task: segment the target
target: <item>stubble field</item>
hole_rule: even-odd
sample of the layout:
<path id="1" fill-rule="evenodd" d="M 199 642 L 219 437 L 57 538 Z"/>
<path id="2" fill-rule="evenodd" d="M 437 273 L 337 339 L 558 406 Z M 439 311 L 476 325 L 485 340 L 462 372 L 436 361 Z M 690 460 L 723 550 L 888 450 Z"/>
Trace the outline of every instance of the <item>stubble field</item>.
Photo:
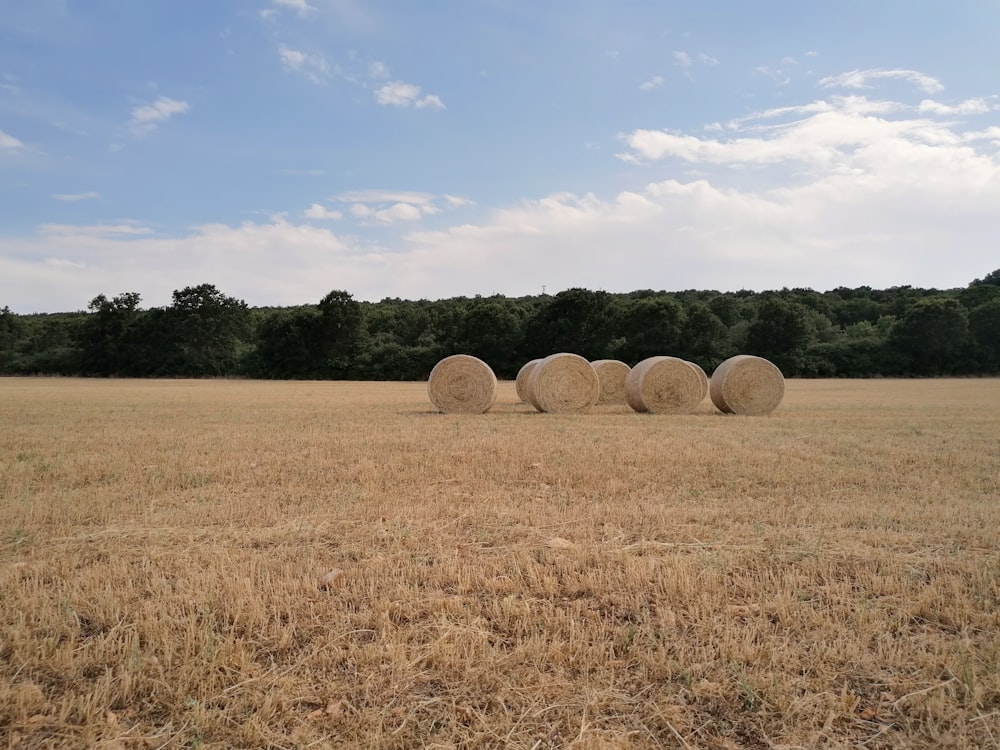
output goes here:
<path id="1" fill-rule="evenodd" d="M 868 381 L 788 381 L 785 401 L 770 418 L 718 416 L 707 400 L 690 417 L 638 415 L 626 407 L 597 407 L 588 415 L 543 415 L 516 401 L 513 383 L 504 383 L 492 412 L 474 416 L 433 414 L 424 384 L 4 379 L 0 381 L 0 747 L 201 748 L 273 747 L 466 748 L 1000 748 L 1000 380 Z"/>

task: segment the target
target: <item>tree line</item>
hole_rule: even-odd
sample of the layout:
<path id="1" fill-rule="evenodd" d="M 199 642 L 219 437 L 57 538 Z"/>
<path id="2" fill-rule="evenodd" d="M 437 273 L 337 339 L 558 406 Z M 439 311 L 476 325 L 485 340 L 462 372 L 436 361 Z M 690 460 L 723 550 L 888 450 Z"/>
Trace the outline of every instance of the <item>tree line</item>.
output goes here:
<path id="1" fill-rule="evenodd" d="M 141 377 L 237 377 L 291 379 L 421 380 L 442 357 L 456 353 L 472 354 L 488 362 L 500 378 L 513 378 L 526 361 L 564 350 L 592 359 L 619 359 L 632 365 L 648 356 L 667 354 L 696 362 L 710 372 L 725 359 L 740 352 L 769 358 L 789 377 L 839 377 L 1000 375 L 1000 268 L 960 289 L 940 290 L 901 286 L 880 290 L 865 286 L 820 292 L 801 288 L 761 292 L 665 291 L 642 290 L 620 294 L 576 288 L 549 295 L 518 297 L 460 297 L 433 301 L 387 298 L 375 303 L 356 301 L 347 291 L 333 290 L 316 304 L 279 308 L 253 308 L 208 283 L 173 291 L 171 305 L 142 309 L 139 293 L 98 294 L 83 312 L 22 315 L 0 308 L 0 374 Z"/>

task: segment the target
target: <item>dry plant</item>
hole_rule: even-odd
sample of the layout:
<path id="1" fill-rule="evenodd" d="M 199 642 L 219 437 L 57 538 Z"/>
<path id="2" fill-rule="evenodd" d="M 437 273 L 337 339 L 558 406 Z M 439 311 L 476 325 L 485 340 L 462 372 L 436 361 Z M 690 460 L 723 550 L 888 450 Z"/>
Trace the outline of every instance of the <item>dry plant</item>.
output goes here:
<path id="1" fill-rule="evenodd" d="M 706 382 L 703 378 L 704 372 L 699 366 L 678 358 L 667 356 L 653 356 L 639 362 L 627 375 L 624 386 L 626 403 L 637 412 L 663 414 L 687 414 L 693 412 L 706 395 Z"/>
<path id="2" fill-rule="evenodd" d="M 535 366 L 543 360 L 540 358 L 536 358 L 528 361 L 520 368 L 516 376 L 515 386 L 517 395 L 520 401 L 526 403 L 532 403 L 528 389 L 528 384 L 530 380 L 530 375 Z"/>
<path id="3" fill-rule="evenodd" d="M 428 396 L 433 404 L 443 413 L 484 413 L 492 407 L 497 397 L 497 380 L 493 371 L 483 360 L 470 355 L 456 354 L 444 358 L 437 363 L 430 373 L 427 384 Z"/>
<path id="4" fill-rule="evenodd" d="M 531 403 L 538 411 L 564 414 L 586 412 L 597 403 L 600 393 L 600 381 L 596 372 L 588 360 L 576 354 L 563 352 L 550 355 L 533 367 L 530 373 L 526 390 Z"/>
<path id="5" fill-rule="evenodd" d="M 784 392 L 784 378 L 779 368 L 765 358 L 749 355 L 737 355 L 722 362 L 713 373 L 709 388 L 712 401 L 721 412 L 734 414 L 759 416 L 771 413 L 781 402 Z"/>
<path id="6" fill-rule="evenodd" d="M 15 748 L 696 748 L 996 748 L 1000 739 L 1000 413 L 998 380 L 788 381 L 782 408 L 762 419 L 729 420 L 705 402 L 691 415 L 645 420 L 625 406 L 597 407 L 586 415 L 540 414 L 517 402 L 514 383 L 501 383 L 496 407 L 486 416 L 442 415 L 428 404 L 425 384 L 0 379 L 0 746 Z"/>
<path id="7" fill-rule="evenodd" d="M 604 359 L 592 361 L 591 364 L 598 375 L 600 386 L 600 393 L 597 404 L 601 405 L 612 404 L 626 404 L 625 393 L 625 381 L 631 369 L 627 364 L 618 360 Z"/>

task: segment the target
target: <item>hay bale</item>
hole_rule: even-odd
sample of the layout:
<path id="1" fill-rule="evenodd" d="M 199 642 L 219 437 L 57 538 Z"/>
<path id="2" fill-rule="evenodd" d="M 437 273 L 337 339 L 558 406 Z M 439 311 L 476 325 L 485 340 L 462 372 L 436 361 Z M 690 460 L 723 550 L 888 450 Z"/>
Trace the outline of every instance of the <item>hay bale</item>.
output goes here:
<path id="1" fill-rule="evenodd" d="M 699 399 L 699 404 L 708 395 L 709 389 L 709 379 L 704 369 L 696 363 L 688 361 L 687 364 L 694 368 L 701 382 L 701 395 Z"/>
<path id="2" fill-rule="evenodd" d="M 681 414 L 690 413 L 704 397 L 702 381 L 695 367 L 682 359 L 666 356 L 654 356 L 646 359 L 636 365 L 627 376 L 625 383 L 626 402 L 637 412 L 649 412 L 661 414 Z"/>
<path id="3" fill-rule="evenodd" d="M 724 361 L 713 373 L 710 383 L 710 394 L 712 402 L 721 412 L 745 415 L 766 415 L 773 411 L 781 402 L 784 392 L 784 378 L 778 367 L 766 359 L 751 355 L 738 355 Z"/>
<path id="4" fill-rule="evenodd" d="M 538 363 L 542 361 L 540 357 L 529 361 L 522 366 L 519 371 L 516 378 L 516 390 L 518 398 L 525 403 L 530 403 L 530 399 L 527 388 L 531 372 Z"/>
<path id="5" fill-rule="evenodd" d="M 592 367 L 597 372 L 600 384 L 600 393 L 597 403 L 602 405 L 607 404 L 625 404 L 624 382 L 631 369 L 627 364 L 618 360 L 603 359 L 591 362 Z"/>
<path id="6" fill-rule="evenodd" d="M 483 413 L 489 410 L 495 402 L 497 394 L 497 380 L 493 371 L 485 362 L 471 355 L 458 354 L 447 357 L 438 362 L 431 372 L 428 381 L 428 394 L 431 401 L 443 413 Z"/>
<path id="7" fill-rule="evenodd" d="M 527 389 L 531 403 L 538 411 L 553 413 L 585 412 L 596 403 L 600 394 L 600 382 L 596 372 L 588 360 L 578 355 L 569 353 L 556 353 L 545 358 L 535 366 L 530 375 Z"/>

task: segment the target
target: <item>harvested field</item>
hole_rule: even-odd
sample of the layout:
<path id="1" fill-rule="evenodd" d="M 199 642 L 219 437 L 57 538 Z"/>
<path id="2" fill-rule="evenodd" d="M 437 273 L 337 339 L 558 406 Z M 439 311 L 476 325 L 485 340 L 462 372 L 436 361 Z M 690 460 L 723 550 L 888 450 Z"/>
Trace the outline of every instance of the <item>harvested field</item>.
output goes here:
<path id="1" fill-rule="evenodd" d="M 707 400 L 691 415 L 639 416 L 627 406 L 596 406 L 588 414 L 543 414 L 517 400 L 514 382 L 501 382 L 496 403 L 488 414 L 443 415 L 428 401 L 426 384 L 0 379 L 0 740 L 15 748 L 451 747 L 578 748 L 991 748 L 1000 735 L 1000 380 L 788 381 L 782 405 L 769 417 L 722 416 Z"/>

